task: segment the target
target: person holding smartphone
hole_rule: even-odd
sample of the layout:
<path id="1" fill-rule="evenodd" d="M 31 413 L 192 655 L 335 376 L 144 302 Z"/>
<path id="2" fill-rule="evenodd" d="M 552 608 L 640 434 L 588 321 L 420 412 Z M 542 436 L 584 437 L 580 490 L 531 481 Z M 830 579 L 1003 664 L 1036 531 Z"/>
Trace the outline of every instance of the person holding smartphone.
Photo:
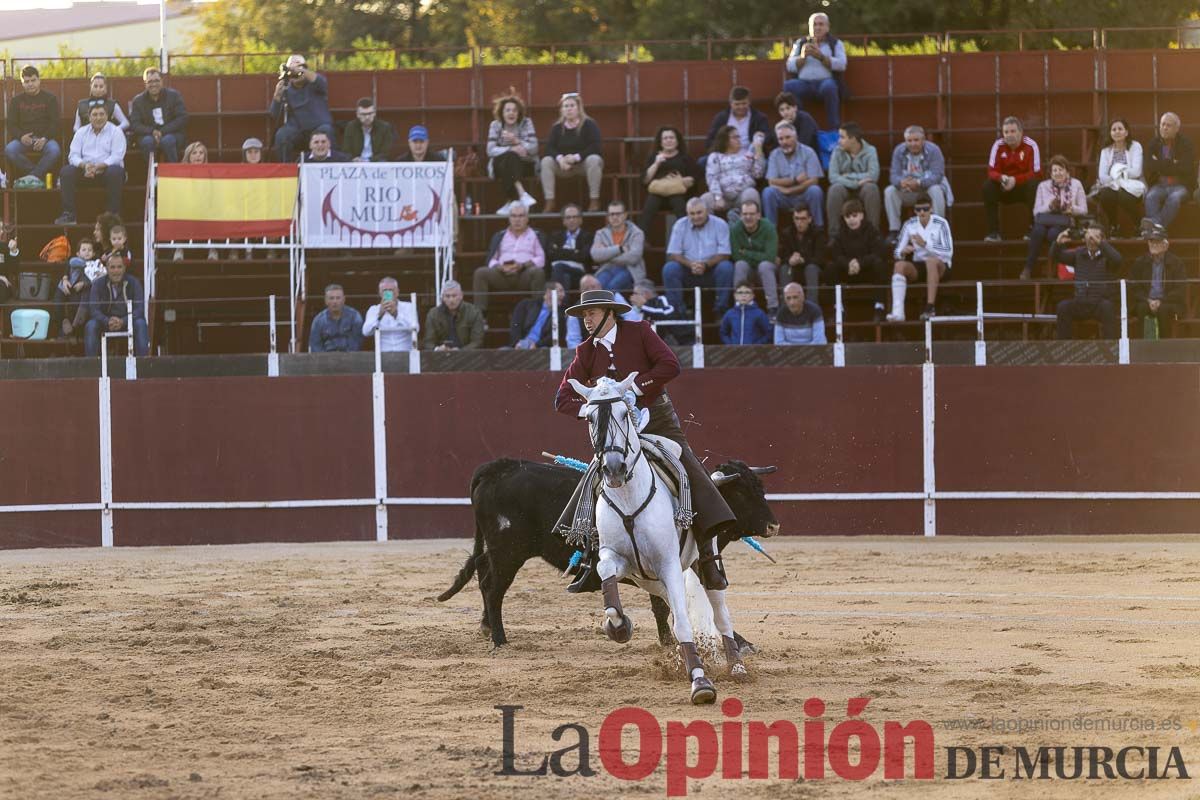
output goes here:
<path id="1" fill-rule="evenodd" d="M 398 299 L 398 285 L 395 278 L 385 277 L 379 283 L 380 303 L 371 306 L 364 316 L 362 331 L 364 337 L 373 337 L 377 328 L 380 330 L 380 352 L 405 352 L 413 349 L 416 334 L 419 328 L 416 310 L 412 302 L 403 302 Z"/>

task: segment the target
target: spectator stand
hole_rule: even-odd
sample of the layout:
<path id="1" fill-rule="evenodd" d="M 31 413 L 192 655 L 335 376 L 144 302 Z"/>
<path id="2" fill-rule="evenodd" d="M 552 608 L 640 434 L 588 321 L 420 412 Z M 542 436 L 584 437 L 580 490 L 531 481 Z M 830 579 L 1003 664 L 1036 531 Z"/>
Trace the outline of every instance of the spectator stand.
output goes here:
<path id="1" fill-rule="evenodd" d="M 258 253 L 287 256 L 290 301 L 289 352 L 297 352 L 297 314 L 304 299 L 303 265 L 299 244 L 298 171 L 296 165 L 208 164 L 160 164 L 151 159 L 148 169 L 145 215 L 146 262 L 145 285 L 147 307 L 156 298 L 160 254 L 182 248 L 211 249 L 223 254 L 244 253 L 249 261 Z M 222 324 L 266 325 L 262 319 Z M 195 265 L 187 265 L 188 271 L 204 269 Z M 148 321 L 157 316 L 148 313 Z"/>
<path id="2" fill-rule="evenodd" d="M 909 122 L 923 123 L 931 140 L 942 146 L 957 200 L 950 213 L 956 241 L 955 281 L 944 289 L 965 295 L 959 306 L 970 306 L 974 280 L 986 281 L 990 306 L 999 311 L 1042 311 L 1060 289 L 1050 280 L 1015 281 L 1026 246 L 1021 240 L 1026 221 L 1022 214 L 1002 213 L 1004 244 L 984 243 L 983 210 L 977 188 L 983 181 L 985 156 L 1001 119 L 1011 113 L 1021 117 L 1046 156 L 1060 151 L 1078 166 L 1076 176 L 1091 185 L 1099 127 L 1115 116 L 1127 116 L 1142 138 L 1164 109 L 1184 109 L 1184 133 L 1194 139 L 1200 129 L 1186 110 L 1200 94 L 1193 79 L 1200 49 L 1185 45 L 1182 31 L 1174 27 L 1061 31 L 1003 31 L 868 35 L 839 32 L 853 59 L 847 78 L 853 96 L 843 114 L 865 126 L 866 137 L 884 158 Z M 726 105 L 730 85 L 747 85 L 761 110 L 783 82 L 782 52 L 792 39 L 782 34 L 774 39 L 620 43 L 584 48 L 592 63 L 572 63 L 574 48 L 567 45 L 514 46 L 512 59 L 497 48 L 463 48 L 462 68 L 433 66 L 446 60 L 405 50 L 376 70 L 346 70 L 337 54 L 311 54 L 311 62 L 330 79 L 330 104 L 336 118 L 348 117 L 358 96 L 376 97 L 381 117 L 401 128 L 412 122 L 427 126 L 437 147 L 481 148 L 492 96 L 512 85 L 523 95 L 543 137 L 561 92 L 581 91 L 605 138 L 605 194 L 623 198 L 635 215 L 642 201 L 641 169 L 651 137 L 660 123 L 680 127 L 694 156 L 713 113 Z M 211 145 L 218 158 L 234 159 L 247 135 L 270 141 L 266 109 L 274 79 L 251 54 L 218 56 L 170 54 L 170 85 L 186 95 L 192 136 Z M 41 239 L 62 232 L 47 224 L 57 211 L 57 190 L 16 192 L 11 198 L 25 238 Z M 69 78 L 46 78 L 42 86 L 61 98 L 65 118 L 87 91 L 86 73 L 105 66 L 106 58 L 84 59 Z M 458 258 L 479 259 L 499 218 L 485 214 L 461 220 Z M 1199 239 L 1193 238 L 1199 206 L 1189 201 L 1181 213 L 1172 247 L 1193 273 Z M 122 216 L 141 219 L 143 158 L 127 159 L 129 175 Z M 463 174 L 459 188 L 491 211 L 502 200 L 485 175 Z M 190 276 L 185 291 L 172 297 L 169 283 L 153 287 L 160 306 L 167 297 L 184 304 L 215 296 L 201 278 Z M 329 250 L 322 260 L 365 281 L 376 276 L 366 253 L 353 259 Z M 273 291 L 283 295 L 281 263 L 277 286 L 266 287 L 265 275 L 241 276 L 240 293 L 257 303 Z M 647 265 L 652 279 L 658 279 L 666 227 L 655 223 L 647 233 Z M 203 347 L 167 336 L 169 352 L 240 352 L 243 342 L 206 342 Z M 1196 287 L 1188 287 L 1188 311 L 1174 326 L 1181 334 L 1200 330 Z M 137 78 L 113 76 L 110 93 L 125 102 L 141 88 Z M 414 269 L 401 289 L 428 292 L 428 278 Z M 223 65 L 225 74 L 198 74 L 198 63 Z M 130 229 L 131 246 L 137 254 L 143 227 L 135 222 Z M 21 89 L 18 81 L 5 81 L 5 99 Z M 199 262 L 186 268 L 197 276 L 213 268 Z M 851 321 L 851 335 L 868 332 L 865 324 Z M 1137 249 L 1131 241 L 1115 243 L 1126 254 Z M 549 53 L 550 64 L 524 54 Z M 533 225 L 543 224 L 535 206 Z M 161 309 L 150 324 L 164 322 Z M 875 340 L 892 335 L 875 329 Z M 916 334 L 915 324 L 897 330 Z M 183 334 L 182 325 L 166 332 Z"/>

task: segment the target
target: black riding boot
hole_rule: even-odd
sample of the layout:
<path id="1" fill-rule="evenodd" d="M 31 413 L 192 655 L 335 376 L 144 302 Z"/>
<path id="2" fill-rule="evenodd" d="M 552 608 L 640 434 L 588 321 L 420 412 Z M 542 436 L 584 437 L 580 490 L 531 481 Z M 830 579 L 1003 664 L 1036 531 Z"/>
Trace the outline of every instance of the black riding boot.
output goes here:
<path id="1" fill-rule="evenodd" d="M 728 581 L 725 575 L 720 554 L 713 551 L 716 538 L 715 532 L 711 532 L 700 538 L 697 542 L 699 553 L 699 576 L 702 586 L 708 590 L 723 590 L 728 588 Z"/>
<path id="2" fill-rule="evenodd" d="M 590 549 L 584 550 L 584 555 L 576 570 L 576 578 L 567 588 L 568 593 L 581 593 L 594 592 L 600 590 L 601 584 L 596 568 L 598 554 Z"/>

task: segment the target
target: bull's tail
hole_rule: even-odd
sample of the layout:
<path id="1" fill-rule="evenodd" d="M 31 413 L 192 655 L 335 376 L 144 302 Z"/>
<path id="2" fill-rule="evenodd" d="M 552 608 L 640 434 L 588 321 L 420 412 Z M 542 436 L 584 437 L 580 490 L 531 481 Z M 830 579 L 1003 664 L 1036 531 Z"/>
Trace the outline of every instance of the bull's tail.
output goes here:
<path id="1" fill-rule="evenodd" d="M 471 579 L 476 572 L 478 563 L 484 554 L 483 530 L 477 517 L 475 523 L 475 536 L 473 552 L 469 555 L 450 587 L 437 598 L 440 603 L 446 601 L 458 593 Z M 472 499 L 474 502 L 476 486 L 478 482 L 478 473 L 472 481 Z"/>

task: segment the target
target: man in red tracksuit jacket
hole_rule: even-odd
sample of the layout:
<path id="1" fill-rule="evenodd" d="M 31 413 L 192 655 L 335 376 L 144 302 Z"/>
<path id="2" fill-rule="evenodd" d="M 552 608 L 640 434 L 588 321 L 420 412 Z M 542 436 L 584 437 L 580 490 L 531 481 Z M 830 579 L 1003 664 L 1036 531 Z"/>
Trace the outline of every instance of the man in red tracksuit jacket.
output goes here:
<path id="1" fill-rule="evenodd" d="M 556 411 L 576 417 L 584 401 L 568 382 L 571 377 L 591 387 L 601 376 L 620 381 L 633 372 L 639 373 L 633 388 L 638 408 L 648 410 L 650 419 L 642 432 L 662 436 L 682 445 L 681 460 L 690 483 L 695 517 L 693 529 L 699 551 L 700 579 L 706 589 L 723 589 L 727 586 L 720 555 L 715 552 L 714 540 L 723 526 L 734 523 L 736 518 L 706 471 L 689 447 L 666 389 L 666 384 L 681 373 L 678 359 L 647 322 L 627 322 L 618 317 L 631 309 L 628 305 L 615 300 L 611 290 L 590 290 L 582 293 L 580 303 L 567 310 L 567 314 L 581 318 L 590 336 L 577 347 L 574 360 L 565 372 L 555 398 Z M 588 552 L 580 567 L 577 579 L 567 590 L 573 592 L 587 591 L 594 580 L 595 554 Z M 573 518 L 582 486 L 582 480 L 560 521 L 569 525 Z"/>
<path id="2" fill-rule="evenodd" d="M 1022 122 L 1017 118 L 1009 116 L 1002 123 L 1002 135 L 992 146 L 988 163 L 988 177 L 983 187 L 983 198 L 989 231 L 984 241 L 1001 242 L 999 215 L 999 204 L 1023 203 L 1033 209 L 1037 185 L 1042 178 L 1042 168 L 1039 147 L 1033 139 L 1024 135 Z"/>

